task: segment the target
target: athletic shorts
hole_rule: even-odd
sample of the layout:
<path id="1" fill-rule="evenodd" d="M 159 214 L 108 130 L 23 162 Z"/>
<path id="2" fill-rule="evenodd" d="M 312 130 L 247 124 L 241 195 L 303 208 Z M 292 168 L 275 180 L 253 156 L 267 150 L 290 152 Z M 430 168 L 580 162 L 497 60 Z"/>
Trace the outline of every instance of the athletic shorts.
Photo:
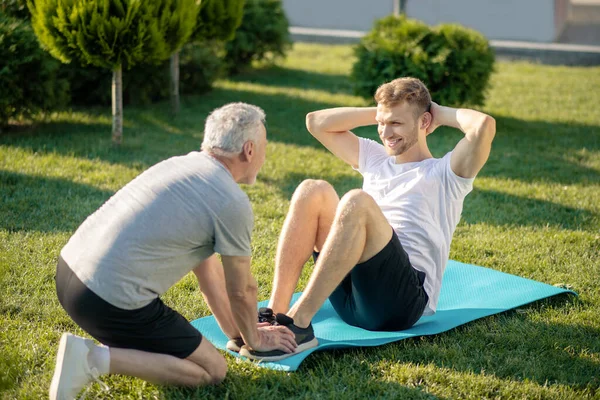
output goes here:
<path id="1" fill-rule="evenodd" d="M 413 268 L 407 255 L 394 231 L 391 240 L 380 252 L 365 262 L 356 265 L 331 294 L 329 298 L 333 307 L 339 315 L 346 323 L 369 330 L 380 331 L 395 331 L 407 329 L 416 323 L 422 315 L 428 300 L 428 296 L 423 287 L 426 274 Z M 315 263 L 319 255 L 316 251 L 313 255 Z"/>
<path id="2" fill-rule="evenodd" d="M 98 296 L 91 290 L 83 284 L 61 257 L 58 262 L 56 278 L 56 286 L 59 301 L 71 318 L 85 331 L 100 342 L 110 347 L 134 349 L 154 353 L 168 354 L 182 359 L 187 357 L 197 349 L 202 340 L 202 335 L 181 315 L 167 306 L 158 298 L 154 299 L 151 303 L 141 308 L 133 310 L 127 310 L 115 307 Z"/>

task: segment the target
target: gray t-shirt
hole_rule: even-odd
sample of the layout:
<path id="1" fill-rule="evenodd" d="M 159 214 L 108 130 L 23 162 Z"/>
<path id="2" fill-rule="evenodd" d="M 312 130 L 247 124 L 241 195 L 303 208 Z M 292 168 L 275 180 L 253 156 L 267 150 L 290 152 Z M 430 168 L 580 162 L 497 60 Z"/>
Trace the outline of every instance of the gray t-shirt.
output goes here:
<path id="1" fill-rule="evenodd" d="M 216 252 L 228 256 L 250 256 L 253 215 L 249 199 L 236 183 L 228 170 L 218 161 L 204 152 L 193 152 L 186 155 L 168 159 L 148 169 L 120 190 L 83 222 L 61 252 L 61 256 L 83 283 L 100 297 L 114 306 L 124 309 L 141 308 L 166 291 L 202 261 Z"/>

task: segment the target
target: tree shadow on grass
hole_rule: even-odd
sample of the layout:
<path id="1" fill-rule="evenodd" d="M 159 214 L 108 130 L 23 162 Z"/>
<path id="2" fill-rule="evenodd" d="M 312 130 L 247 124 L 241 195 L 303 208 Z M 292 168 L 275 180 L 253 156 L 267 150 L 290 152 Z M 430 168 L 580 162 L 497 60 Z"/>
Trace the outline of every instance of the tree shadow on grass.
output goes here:
<path id="1" fill-rule="evenodd" d="M 548 201 L 528 198 L 496 191 L 475 189 L 465 200 L 461 219 L 470 224 L 483 223 L 498 226 L 535 226 L 540 227 L 553 226 L 565 229 L 584 229 L 596 226 L 600 216 L 588 210 L 575 208 Z"/>
<path id="2" fill-rule="evenodd" d="M 301 89 L 312 89 L 326 91 L 330 93 L 353 94 L 353 86 L 348 76 L 337 74 L 326 74 L 291 68 L 274 65 L 257 69 L 249 70 L 228 79 L 234 82 L 247 82 L 269 86 L 286 87 Z"/>
<path id="3" fill-rule="evenodd" d="M 170 400 L 204 398 L 258 399 L 265 398 L 300 399 L 326 398 L 359 399 L 384 398 L 397 399 L 443 399 L 427 393 L 417 387 L 410 387 L 382 378 L 375 377 L 367 363 L 355 363 L 349 368 L 345 365 L 326 363 L 319 363 L 292 373 L 262 369 L 257 373 L 253 372 L 259 368 L 250 365 L 241 372 L 231 369 L 222 385 L 192 389 L 183 389 L 168 387 L 163 388 L 164 398 Z M 229 365 L 233 362 L 245 362 L 229 357 Z"/>
<path id="4" fill-rule="evenodd" d="M 36 177 L 24 174 L 5 171 L 0 171 L 0 186 L 2 190 L 0 194 L 0 229 L 4 229 L 10 232 L 25 231 L 52 232 L 72 232 L 91 213 L 113 194 L 113 192 L 100 190 L 91 186 L 75 183 L 65 179 Z"/>

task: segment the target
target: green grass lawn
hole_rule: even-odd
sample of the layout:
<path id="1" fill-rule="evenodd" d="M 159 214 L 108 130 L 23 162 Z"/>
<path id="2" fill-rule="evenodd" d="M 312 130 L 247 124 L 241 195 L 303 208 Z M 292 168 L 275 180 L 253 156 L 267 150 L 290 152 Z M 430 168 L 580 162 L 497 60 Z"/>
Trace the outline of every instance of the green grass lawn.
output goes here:
<path id="1" fill-rule="evenodd" d="M 95 383 L 87 397 L 120 399 L 257 398 L 476 398 L 600 398 L 600 131 L 600 68 L 551 67 L 524 63 L 498 63 L 484 111 L 496 117 L 498 130 L 490 158 L 465 202 L 463 217 L 454 237 L 450 258 L 553 284 L 567 285 L 579 293 L 579 298 L 567 296 L 540 302 L 514 311 L 476 321 L 438 336 L 407 340 L 379 347 L 332 351 L 311 355 L 294 374 L 265 370 L 227 356 L 230 371 L 225 382 L 217 387 L 193 389 L 168 388 L 121 376 L 105 378 L 111 389 L 107 394 Z M 206 95 L 184 98 L 181 116 L 174 121 L 168 117 L 168 103 L 125 110 L 124 146 L 116 149 L 110 145 L 110 107 L 52 114 L 29 128 L 0 135 L 0 397 L 44 399 L 52 376 L 59 337 L 65 331 L 84 334 L 63 311 L 56 298 L 53 279 L 57 254 L 80 223 L 112 194 L 146 168 L 165 158 L 194 150 L 200 147 L 204 120 L 209 111 L 230 101 L 244 101 L 262 106 L 267 114 L 269 142 L 267 160 L 256 185 L 244 187 L 254 205 L 255 217 L 253 272 L 259 283 L 259 300 L 269 297 L 276 242 L 294 187 L 305 178 L 323 178 L 333 183 L 340 194 L 361 185 L 360 175 L 333 157 L 307 133 L 303 122 L 306 112 L 326 107 L 367 105 L 371 102 L 353 96 L 348 76 L 354 58 L 350 47 L 297 44 L 287 59 L 274 67 L 255 70 L 233 79 L 218 81 L 214 90 Z M 210 314 L 190 274 L 164 296 L 165 301 L 191 320 Z M 453 148 L 462 134 L 442 128 L 429 137 L 430 149 L 438 158 Z M 376 138 L 375 128 L 359 130 L 359 134 Z M 305 284 L 309 271 L 305 272 L 300 288 Z"/>

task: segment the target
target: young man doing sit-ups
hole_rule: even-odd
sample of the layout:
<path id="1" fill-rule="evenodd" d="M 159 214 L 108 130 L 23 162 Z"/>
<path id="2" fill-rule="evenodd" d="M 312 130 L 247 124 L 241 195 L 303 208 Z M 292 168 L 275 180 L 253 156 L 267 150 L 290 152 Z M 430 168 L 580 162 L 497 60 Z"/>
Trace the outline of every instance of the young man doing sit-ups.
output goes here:
<path id="1" fill-rule="evenodd" d="M 453 233 L 460 219 L 464 198 L 472 190 L 474 178 L 487 161 L 495 133 L 495 119 L 478 111 L 445 107 L 432 102 L 430 94 L 422 82 L 413 78 L 400 78 L 379 87 L 375 95 L 377 107 L 327 109 L 309 113 L 306 119 L 308 131 L 328 149 L 363 175 L 363 190 L 351 190 L 340 199 L 331 184 L 318 180 L 306 180 L 295 191 L 279 242 L 272 295 L 269 305 L 276 316 L 271 320 L 287 326 L 296 334 L 297 352 L 316 346 L 311 320 L 328 297 L 341 318 L 348 324 L 371 330 L 402 330 L 411 327 L 423 315 L 432 315 L 436 309 Z M 465 135 L 451 152 L 439 159 L 432 156 L 427 143 L 427 137 L 442 125 L 458 128 Z M 313 253 L 316 261 L 310 280 L 300 299 L 289 309 L 289 305 L 303 266 Z M 239 353 L 253 359 L 278 360 L 294 354 L 281 351 L 259 352 L 244 345 Z M 351 129 L 376 124 L 382 144 L 352 134 Z M 235 348 L 235 342 L 230 342 L 230 348 Z"/>

